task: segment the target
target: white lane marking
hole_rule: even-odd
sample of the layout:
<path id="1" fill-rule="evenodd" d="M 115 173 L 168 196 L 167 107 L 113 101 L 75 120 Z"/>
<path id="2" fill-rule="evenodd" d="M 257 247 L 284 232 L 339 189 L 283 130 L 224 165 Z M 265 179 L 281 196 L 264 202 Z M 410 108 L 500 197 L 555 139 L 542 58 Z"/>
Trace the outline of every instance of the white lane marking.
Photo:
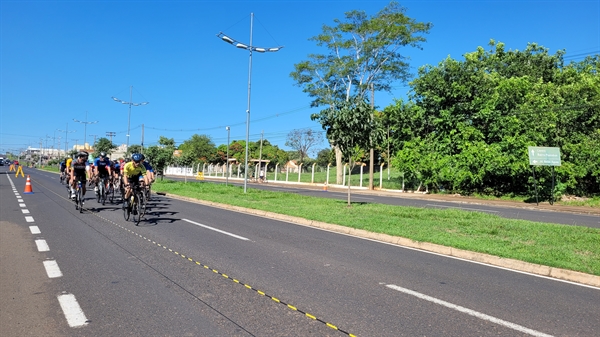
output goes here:
<path id="1" fill-rule="evenodd" d="M 35 240 L 36 245 L 39 252 L 43 252 L 48 251 L 50 250 L 48 245 L 46 241 L 42 239 L 37 239 L 39 240 Z"/>
<path id="2" fill-rule="evenodd" d="M 352 196 L 353 199 L 361 199 L 370 200 L 374 200 L 374 198 L 364 197 L 356 196 Z"/>
<path id="3" fill-rule="evenodd" d="M 88 324 L 86 317 L 73 294 L 65 294 L 63 295 L 59 295 L 58 298 L 61 307 L 65 316 L 70 327 L 78 327 L 83 326 Z"/>
<path id="4" fill-rule="evenodd" d="M 17 198 L 21 198 L 21 196 L 17 193 L 15 193 L 15 195 Z"/>
<path id="5" fill-rule="evenodd" d="M 41 232 L 38 226 L 29 226 L 29 228 L 31 232 L 31 234 L 41 234 Z"/>
<path id="6" fill-rule="evenodd" d="M 394 285 L 386 285 L 386 287 L 429 301 L 467 314 L 496 324 L 501 325 L 520 332 L 539 337 L 551 337 L 553 336 L 541 332 L 524 327 L 517 324 L 502 320 L 473 310 L 450 303 L 424 294 L 408 289 Z"/>
<path id="7" fill-rule="evenodd" d="M 425 205 L 430 206 L 444 208 L 450 208 L 457 209 L 470 210 L 483 212 L 498 213 L 499 211 L 486 210 L 482 209 L 471 208 L 463 207 L 458 207 L 441 205 L 431 204 L 427 204 Z"/>
<path id="8" fill-rule="evenodd" d="M 26 204 L 24 203 L 20 203 L 19 206 L 23 208 L 24 207 L 26 207 Z"/>
<path id="9" fill-rule="evenodd" d="M 182 219 L 182 220 L 196 225 L 204 228 L 208 229 L 224 234 L 228 235 L 241 240 L 249 240 L 249 239 L 244 237 L 233 234 L 222 230 L 205 225 L 186 219 Z"/>
<path id="10" fill-rule="evenodd" d="M 27 216 L 25 217 L 26 221 L 27 222 L 35 222 L 33 217 L 31 216 Z"/>
<path id="11" fill-rule="evenodd" d="M 21 203 L 25 201 L 22 199 L 17 199 L 17 201 Z"/>
<path id="12" fill-rule="evenodd" d="M 21 210 L 23 214 L 30 214 L 30 211 L 27 209 L 23 209 Z"/>
<path id="13" fill-rule="evenodd" d="M 47 260 L 43 262 L 47 274 L 49 278 L 55 278 L 62 277 L 63 275 L 56 261 L 54 260 Z"/>

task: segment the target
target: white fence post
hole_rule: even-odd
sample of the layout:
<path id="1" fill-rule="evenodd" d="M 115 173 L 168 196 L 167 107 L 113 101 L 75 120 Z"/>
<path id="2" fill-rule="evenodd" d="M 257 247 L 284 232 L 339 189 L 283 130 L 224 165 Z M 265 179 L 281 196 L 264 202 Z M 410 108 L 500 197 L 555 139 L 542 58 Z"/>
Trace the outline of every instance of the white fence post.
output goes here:
<path id="1" fill-rule="evenodd" d="M 279 163 L 277 163 L 275 169 L 274 181 L 278 181 L 277 180 L 278 167 Z"/>

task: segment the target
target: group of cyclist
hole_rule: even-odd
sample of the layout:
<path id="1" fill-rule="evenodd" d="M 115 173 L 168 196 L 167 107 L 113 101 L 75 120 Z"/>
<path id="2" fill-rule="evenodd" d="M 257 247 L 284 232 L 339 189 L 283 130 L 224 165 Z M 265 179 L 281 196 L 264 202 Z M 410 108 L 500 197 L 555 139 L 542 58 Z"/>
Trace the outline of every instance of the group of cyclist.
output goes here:
<path id="1" fill-rule="evenodd" d="M 98 157 L 91 164 L 89 161 L 89 153 L 85 151 L 81 151 L 72 157 L 60 163 L 61 174 L 66 174 L 71 188 L 71 198 L 75 198 L 75 189 L 79 180 L 82 184 L 82 195 L 85 196 L 86 190 L 86 184 L 89 178 L 90 183 L 95 185 L 95 194 L 99 193 L 98 185 L 104 182 L 120 181 L 121 186 L 124 190 L 123 201 L 124 199 L 123 208 L 128 207 L 127 203 L 132 191 L 132 187 L 137 186 L 140 182 L 140 178 L 143 178 L 145 186 L 149 186 L 155 179 L 153 167 L 148 162 L 143 154 L 137 153 L 132 154 L 129 158 L 119 160 L 111 161 L 105 152 L 100 152 Z"/>

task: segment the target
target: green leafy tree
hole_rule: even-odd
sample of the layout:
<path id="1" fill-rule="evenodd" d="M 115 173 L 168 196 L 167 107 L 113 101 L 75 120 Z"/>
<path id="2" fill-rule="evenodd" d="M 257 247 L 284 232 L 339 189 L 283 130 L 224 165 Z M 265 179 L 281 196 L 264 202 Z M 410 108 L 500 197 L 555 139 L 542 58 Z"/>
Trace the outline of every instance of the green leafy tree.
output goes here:
<path id="1" fill-rule="evenodd" d="M 130 157 L 133 153 L 142 153 L 142 146 L 138 144 L 133 144 L 128 147 L 126 152 L 125 155 L 126 157 Z"/>
<path id="2" fill-rule="evenodd" d="M 350 169 L 348 173 L 348 206 L 351 206 L 350 172 L 357 159 L 373 144 L 383 141 L 384 133 L 382 127 L 381 120 L 374 118 L 373 109 L 365 100 L 358 98 L 348 102 L 341 102 L 335 108 L 325 109 L 318 114 L 311 115 L 311 119 L 319 121 L 326 132 L 328 138 L 333 145 L 340 149 L 341 153 L 348 158 L 348 162 Z"/>
<path id="3" fill-rule="evenodd" d="M 182 151 L 182 156 L 186 158 L 193 158 L 194 162 L 213 162 L 216 156 L 216 147 L 208 135 L 202 135 L 194 134 L 191 138 L 183 142 L 178 148 L 178 149 Z"/>
<path id="4" fill-rule="evenodd" d="M 104 137 L 100 137 L 94 144 L 94 149 L 95 151 L 93 155 L 94 157 L 98 157 L 100 152 L 107 152 L 105 153 L 110 154 L 118 147 L 113 143 L 109 140 L 110 139 Z"/>
<path id="5" fill-rule="evenodd" d="M 428 33 L 433 24 L 419 22 L 405 15 L 406 9 L 400 6 L 398 2 L 392 1 L 373 17 L 369 17 L 364 11 L 353 10 L 345 13 L 345 20 L 334 19 L 335 26 L 322 26 L 322 33 L 310 39 L 319 46 L 327 49 L 327 54 L 311 54 L 307 60 L 294 65 L 295 69 L 290 75 L 300 87 L 313 99 L 311 106 L 328 106 L 333 109 L 342 101 L 350 102 L 352 96 L 363 100 L 370 89 L 391 92 L 391 84 L 396 81 L 405 81 L 410 77 L 408 57 L 401 52 L 404 47 L 420 48 L 421 43 L 426 41 L 423 35 Z M 336 147 L 337 184 L 341 183 L 342 175 L 342 154 Z M 370 144 L 372 149 L 377 144 Z M 369 179 L 372 181 L 372 172 Z"/>
<path id="6" fill-rule="evenodd" d="M 160 145 L 151 146 L 146 149 L 145 155 L 148 160 L 153 166 L 157 173 L 161 175 L 161 180 L 164 175 L 163 174 L 166 167 L 174 162 L 174 158 L 173 155 L 175 148 L 173 139 L 160 136 L 158 143 Z"/>
<path id="7" fill-rule="evenodd" d="M 327 167 L 329 163 L 335 162 L 335 157 L 334 152 L 330 149 L 321 149 L 317 154 L 316 162 L 318 166 Z"/>
<path id="8" fill-rule="evenodd" d="M 546 146 L 559 147 L 563 155 L 563 165 L 556 168 L 557 178 L 563 191 L 577 194 L 598 191 L 598 184 L 588 183 L 598 181 L 598 151 L 585 151 L 584 147 L 597 145 L 596 131 L 600 128 L 600 97 L 597 62 L 592 58 L 583 62 L 564 66 L 561 51 L 553 55 L 545 48 L 533 43 L 523 50 L 506 50 L 504 44 L 491 40 L 489 51 L 480 47 L 475 51 L 464 55 L 464 62 L 447 58 L 436 66 L 428 65 L 420 68 L 418 77 L 411 82 L 410 103 L 399 102 L 383 110 L 393 130 L 391 143 L 396 150 L 393 165 L 427 186 L 441 187 L 460 193 L 510 194 L 533 195 L 533 182 L 527 156 L 527 146 Z M 550 196 L 551 174 L 549 167 L 542 167 L 535 173 L 546 196 Z"/>

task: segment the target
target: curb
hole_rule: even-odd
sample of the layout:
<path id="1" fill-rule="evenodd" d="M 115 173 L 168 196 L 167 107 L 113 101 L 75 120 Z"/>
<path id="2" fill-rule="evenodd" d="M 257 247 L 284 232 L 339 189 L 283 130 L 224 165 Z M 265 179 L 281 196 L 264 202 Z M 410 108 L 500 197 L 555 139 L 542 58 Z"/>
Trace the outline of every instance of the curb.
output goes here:
<path id="1" fill-rule="evenodd" d="M 160 194 L 171 198 L 204 205 L 253 215 L 288 222 L 299 225 L 319 228 L 335 232 L 379 241 L 396 245 L 454 257 L 504 268 L 562 280 L 600 288 L 600 276 L 593 275 L 575 271 L 535 264 L 513 259 L 499 257 L 482 253 L 468 251 L 436 244 L 424 242 L 414 241 L 410 239 L 341 226 L 297 217 L 264 211 L 206 201 L 172 194 Z"/>

